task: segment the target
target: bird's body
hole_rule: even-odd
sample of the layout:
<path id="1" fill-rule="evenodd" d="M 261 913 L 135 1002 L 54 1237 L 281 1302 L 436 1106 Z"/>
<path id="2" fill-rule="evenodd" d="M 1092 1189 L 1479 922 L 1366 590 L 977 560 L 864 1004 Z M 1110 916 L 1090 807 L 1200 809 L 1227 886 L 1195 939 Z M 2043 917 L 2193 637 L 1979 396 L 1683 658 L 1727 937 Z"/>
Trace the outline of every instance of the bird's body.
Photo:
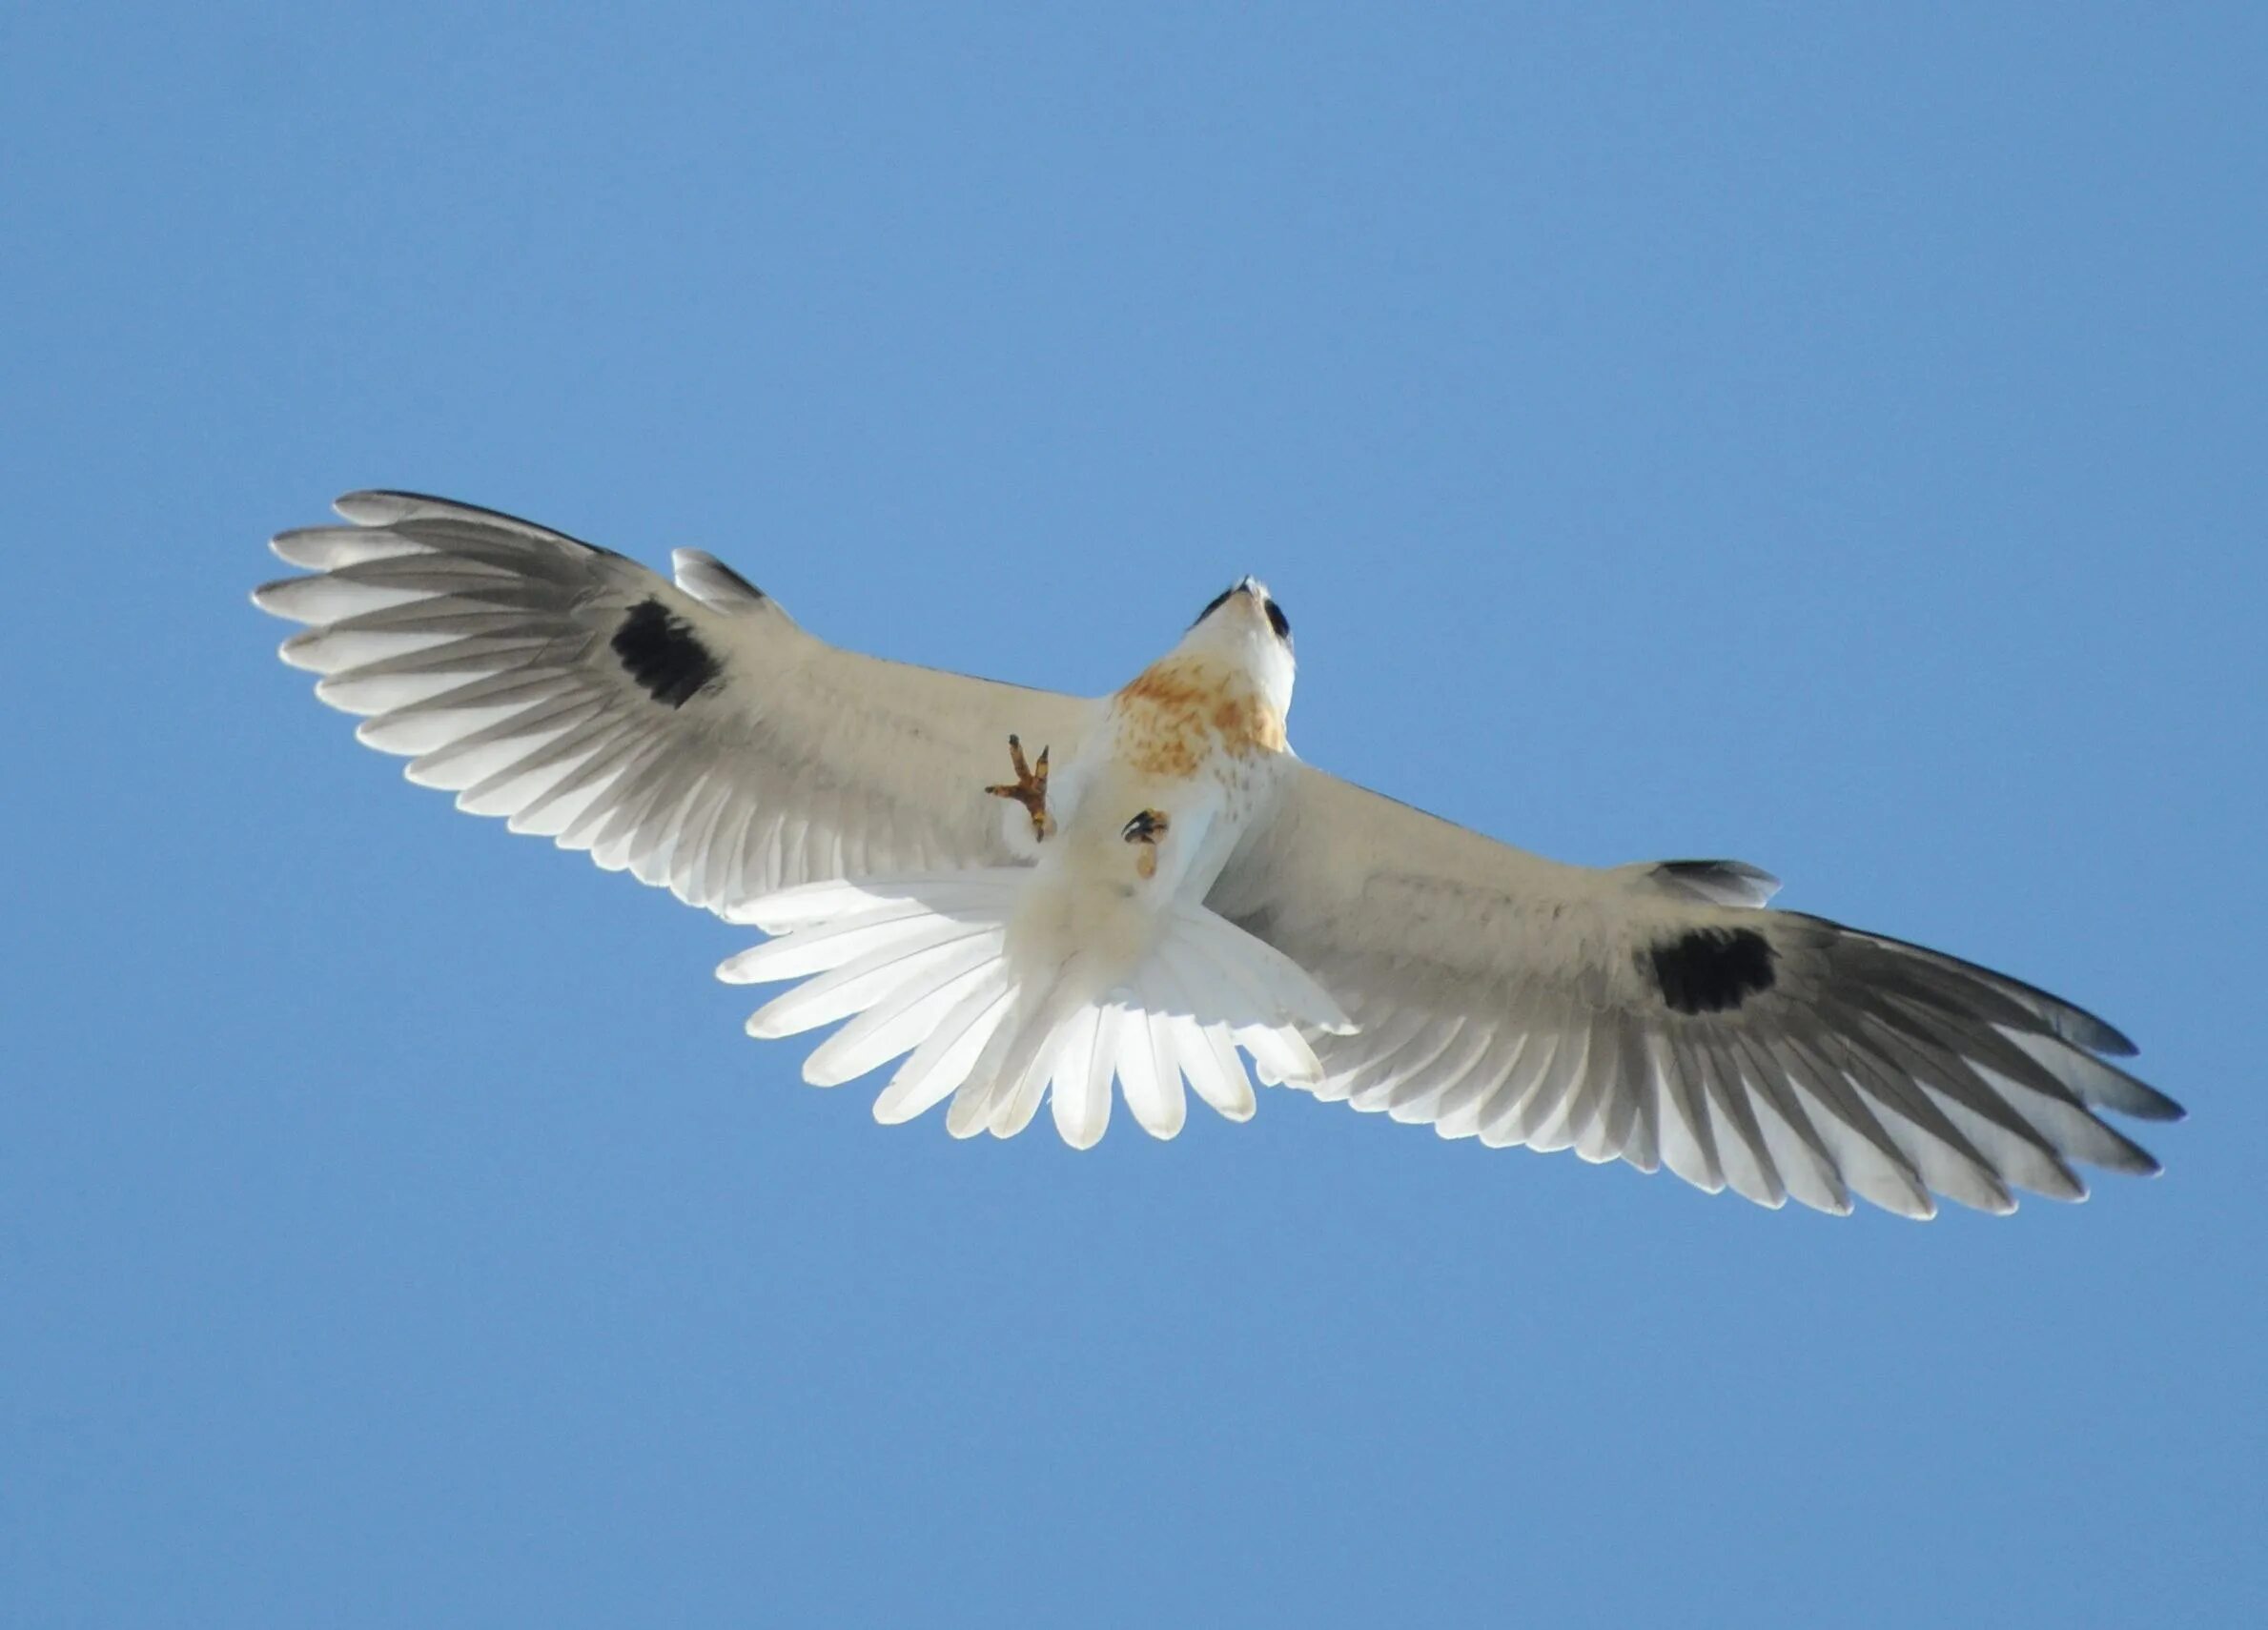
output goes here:
<path id="1" fill-rule="evenodd" d="M 1323 1073 L 1298 1024 L 1345 1030 L 1344 1013 L 1293 966 L 1205 908 L 1204 902 L 1245 833 L 1269 825 L 1295 767 L 1282 726 L 1293 680 L 1288 652 L 1268 623 L 1265 589 L 1247 581 L 1200 619 L 1175 649 L 1094 707 L 1078 749 L 1059 770 L 1028 763 L 1020 738 L 1009 744 L 1017 780 L 989 788 L 1004 800 L 1002 841 L 1026 864 L 927 878 L 874 877 L 756 898 L 732 911 L 780 936 L 726 965 L 725 977 L 752 982 L 819 971 L 845 982 L 856 996 L 817 1006 L 792 991 L 750 1020 L 758 1035 L 788 1034 L 855 1011 L 850 1045 L 813 1055 L 819 1080 L 877 1060 L 863 1039 L 905 1012 L 916 1021 L 889 1029 L 888 1040 L 922 1038 L 881 1099 L 885 1119 L 904 1118 L 952 1093 L 947 1125 L 957 1134 L 1020 1131 L 1048 1095 L 1066 1141 L 1085 1148 L 1108 1126 L 1112 1080 L 1127 1080 L 1130 1103 L 1144 1126 L 1167 1135 L 1180 1126 L 1182 1074 L 1234 1119 L 1252 1112 L 1235 1046 L 1251 1051 L 1265 1082 L 1318 1085 Z"/>
<path id="2" fill-rule="evenodd" d="M 1271 819 L 1292 768 L 1284 723 L 1289 696 L 1289 668 L 1258 643 L 1269 635 L 1252 595 L 1241 594 L 1192 632 L 1207 636 L 1196 650 L 1179 649 L 1150 666 L 1103 703 L 1101 722 L 1058 782 L 1062 848 L 1038 855 L 1043 872 L 1054 862 L 1099 878 L 1134 875 L 1147 889 L 1203 898 L 1223 869 L 1241 833 Z M 1155 866 L 1141 866 L 1123 838 L 1125 821 L 1145 808 L 1166 815 L 1168 829 L 1154 845 Z"/>
<path id="3" fill-rule="evenodd" d="M 860 657 L 809 637 L 761 591 L 707 555 L 680 550 L 673 585 L 623 558 L 513 518 L 415 495 L 363 492 L 338 501 L 350 524 L 281 534 L 276 553 L 313 573 L 260 589 L 261 606 L 309 625 L 283 647 L 376 747 L 411 756 L 410 778 L 774 936 L 719 969 L 727 980 L 796 982 L 749 1020 L 758 1036 L 841 1026 L 809 1055 L 805 1078 L 830 1086 L 901 1058 L 874 1110 L 897 1122 L 946 1100 L 953 1132 L 1015 1133 L 1049 1101 L 1062 1137 L 1082 1148 L 1103 1135 L 1116 1085 L 1136 1123 L 1164 1138 L 1183 1125 L 1183 1083 L 1232 1120 L 1252 1114 L 1257 1076 L 1458 1136 L 1671 1170 L 1703 1189 L 1847 1212 L 1855 1194 L 1910 1216 L 1933 1212 L 1932 1192 L 1991 1212 L 2013 1209 L 2013 1189 L 2080 1198 L 2074 1160 L 2134 1172 L 2156 1168 L 2101 1111 L 2168 1120 L 2178 1107 L 2111 1062 L 2133 1045 L 2088 1012 L 2003 974 L 1818 918 L 1765 908 L 1776 881 L 1736 861 L 1675 861 L 1589 870 L 1535 857 L 1328 776 L 1296 758 L 1285 736 L 1295 669 L 1286 618 L 1249 578 L 1212 601 L 1175 646 L 1116 693 L 1092 702 Z"/>

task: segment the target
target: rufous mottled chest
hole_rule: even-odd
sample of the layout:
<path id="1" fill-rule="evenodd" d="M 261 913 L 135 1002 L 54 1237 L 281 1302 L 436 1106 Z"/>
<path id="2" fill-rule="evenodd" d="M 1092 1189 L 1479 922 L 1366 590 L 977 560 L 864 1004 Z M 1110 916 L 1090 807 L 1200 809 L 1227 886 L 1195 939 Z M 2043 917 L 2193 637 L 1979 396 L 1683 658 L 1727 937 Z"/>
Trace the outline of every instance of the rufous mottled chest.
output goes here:
<path id="1" fill-rule="evenodd" d="M 1222 664 L 1192 658 L 1171 658 L 1152 665 L 1114 696 L 1112 706 L 1119 760 L 1136 773 L 1170 781 L 1195 778 L 1209 766 L 1232 777 L 1248 762 L 1287 751 L 1284 719 L 1244 677 Z"/>

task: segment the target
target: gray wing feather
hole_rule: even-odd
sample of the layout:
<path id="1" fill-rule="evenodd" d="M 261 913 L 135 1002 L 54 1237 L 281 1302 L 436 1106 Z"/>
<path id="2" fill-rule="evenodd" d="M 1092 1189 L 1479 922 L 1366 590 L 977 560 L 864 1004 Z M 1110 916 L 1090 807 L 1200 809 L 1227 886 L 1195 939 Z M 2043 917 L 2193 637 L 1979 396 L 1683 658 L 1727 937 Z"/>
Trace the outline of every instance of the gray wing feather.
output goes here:
<path id="1" fill-rule="evenodd" d="M 259 588 L 255 604 L 308 626 L 282 645 L 285 661 L 318 674 L 321 700 L 363 718 L 357 736 L 378 750 L 408 757 L 410 780 L 455 793 L 460 808 L 503 820 L 714 910 L 772 888 L 849 874 L 1000 864 L 1012 860 L 1000 803 L 982 791 L 1001 775 L 1009 733 L 1052 745 L 1057 759 L 1073 752 L 1090 705 L 1073 698 L 863 657 L 815 640 L 731 568 L 698 551 L 677 552 L 677 584 L 617 554 L 508 516 L 415 494 L 350 494 L 336 506 L 348 524 L 287 531 L 273 541 L 276 555 L 310 573 Z"/>
<path id="2" fill-rule="evenodd" d="M 1301 765 L 1274 825 L 1249 836 L 1214 889 L 1209 904 L 1308 968 L 1359 1024 L 1356 1034 L 1310 1037 L 1327 1072 L 1316 1093 L 1458 1136 L 1669 1171 L 1702 1189 L 1844 1213 L 1857 1197 L 1910 1217 L 1932 1215 L 1936 1194 L 1989 1212 L 2012 1211 L 2016 1189 L 2074 1200 L 2087 1192 L 2074 1164 L 2148 1173 L 2156 1162 L 2101 1115 L 2177 1119 L 2180 1107 L 2111 1062 L 2134 1045 L 2102 1020 L 2034 987 L 1939 952 L 1806 915 L 1764 908 L 1778 881 L 1739 862 L 1680 860 L 1594 871 L 1540 859 Z"/>

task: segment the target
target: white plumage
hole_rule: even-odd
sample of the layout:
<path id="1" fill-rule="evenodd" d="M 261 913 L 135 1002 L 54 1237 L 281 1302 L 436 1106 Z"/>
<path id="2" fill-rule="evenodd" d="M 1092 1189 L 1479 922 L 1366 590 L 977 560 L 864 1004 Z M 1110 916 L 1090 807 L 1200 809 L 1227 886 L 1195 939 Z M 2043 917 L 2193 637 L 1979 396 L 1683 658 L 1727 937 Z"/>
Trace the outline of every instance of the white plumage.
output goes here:
<path id="1" fill-rule="evenodd" d="M 808 885 L 761 897 L 729 913 L 777 937 L 727 960 L 717 971 L 728 983 L 803 981 L 752 1014 L 746 1029 L 760 1039 L 787 1036 L 850 1020 L 809 1055 L 803 1073 L 811 1085 L 838 1086 L 906 1053 L 876 1111 L 883 1120 L 908 1119 L 953 1094 L 955 1133 L 1019 1131 L 1047 1093 L 1065 1142 L 1090 1147 L 1108 1126 L 1113 1079 L 1126 1080 L 1130 1110 L 1155 1136 L 1172 1136 L 1184 1122 L 1183 1076 L 1234 1119 L 1252 1112 L 1242 1070 L 1220 1038 L 1250 1052 L 1264 1081 L 1318 1086 L 1323 1071 L 1297 1025 L 1342 1030 L 1348 1024 L 1330 998 L 1285 957 L 1198 906 L 1170 901 L 1155 937 L 1112 961 L 1073 952 L 1031 920 L 1034 893 L 1046 886 L 1035 867 L 991 867 L 940 875 Z"/>
<path id="2" fill-rule="evenodd" d="M 1012 1135 L 1048 1105 L 1063 1140 L 1086 1148 L 1105 1133 L 1116 1090 L 1144 1131 L 1170 1139 L 1185 1122 L 1185 1088 L 1231 1120 L 1254 1112 L 1250 1076 L 1458 1136 L 1669 1170 L 1704 1189 L 1845 1212 L 1855 1195 L 1907 1215 L 1931 1215 L 1934 1193 L 1992 1212 L 2013 1209 L 2013 1189 L 2080 1198 L 2074 1162 L 2144 1172 L 2156 1164 L 2101 1114 L 2173 1119 L 2178 1107 L 2110 1062 L 2132 1044 L 2084 1010 L 1998 973 L 1817 918 L 1765 908 L 1775 880 L 1738 862 L 1673 862 L 1592 870 L 1544 861 L 1316 771 L 1289 752 L 1292 650 L 1279 607 L 1250 579 L 1217 599 L 1170 653 L 1114 696 L 1091 702 L 858 656 L 819 642 L 712 556 L 678 550 L 674 584 L 623 558 L 503 515 L 408 494 L 358 493 L 338 501 L 346 524 L 281 534 L 276 553 L 310 573 L 258 590 L 261 607 L 308 625 L 282 648 L 375 748 L 409 757 L 409 779 L 773 936 L 718 969 L 734 983 L 792 983 L 751 1016 L 750 1034 L 775 1038 L 841 1026 L 808 1055 L 806 1079 L 832 1086 L 896 1064 L 873 1107 L 889 1123 L 945 1105 L 953 1133 Z M 1006 786 L 1011 737 L 1049 758 Z"/>

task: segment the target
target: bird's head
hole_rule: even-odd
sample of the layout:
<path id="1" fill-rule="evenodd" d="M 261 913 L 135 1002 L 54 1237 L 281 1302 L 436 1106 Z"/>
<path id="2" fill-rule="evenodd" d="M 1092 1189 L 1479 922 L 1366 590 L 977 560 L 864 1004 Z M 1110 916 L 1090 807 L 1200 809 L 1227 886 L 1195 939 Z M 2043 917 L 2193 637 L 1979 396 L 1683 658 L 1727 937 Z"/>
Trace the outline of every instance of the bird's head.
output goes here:
<path id="1" fill-rule="evenodd" d="M 1181 651 L 1214 657 L 1249 677 L 1279 714 L 1289 713 L 1296 667 L 1289 620 L 1262 581 L 1248 576 L 1212 599 L 1180 642 Z"/>

